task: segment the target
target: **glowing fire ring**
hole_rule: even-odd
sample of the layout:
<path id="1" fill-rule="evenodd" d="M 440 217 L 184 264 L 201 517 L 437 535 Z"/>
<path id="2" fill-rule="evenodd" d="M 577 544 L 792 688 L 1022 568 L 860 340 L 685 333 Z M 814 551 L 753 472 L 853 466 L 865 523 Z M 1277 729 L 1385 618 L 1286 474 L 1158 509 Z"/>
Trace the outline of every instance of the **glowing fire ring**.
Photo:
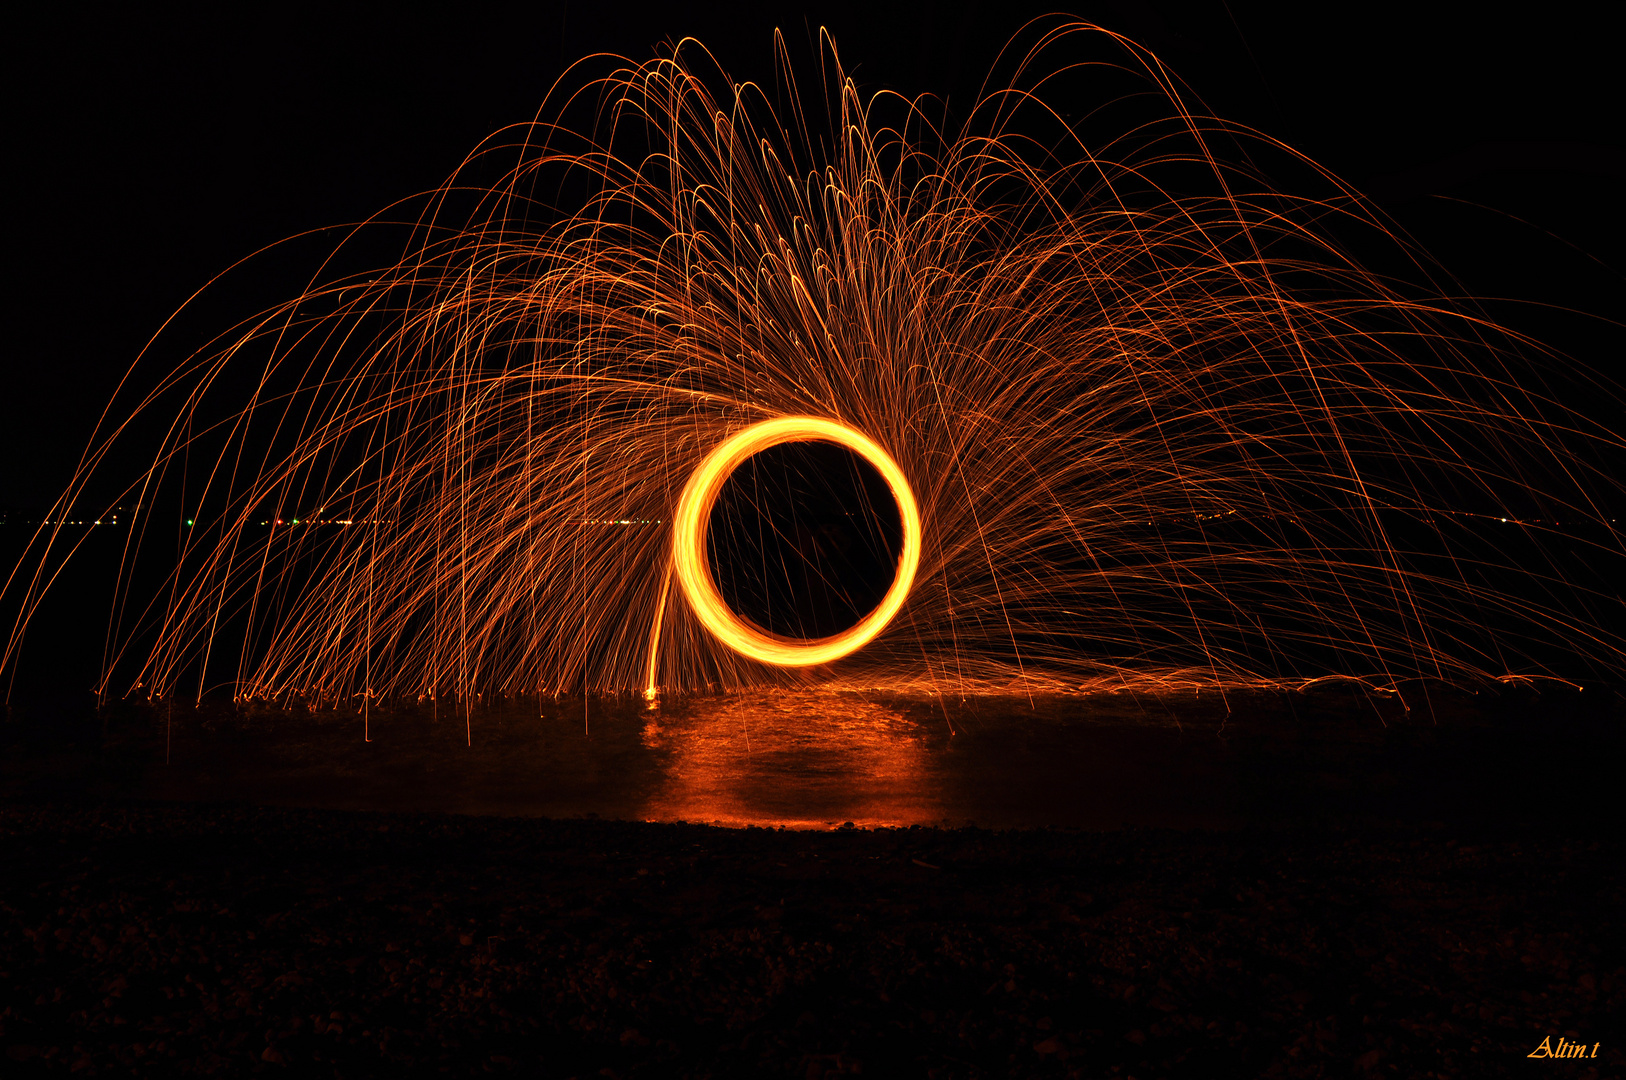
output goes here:
<path id="1" fill-rule="evenodd" d="M 795 667 L 828 663 L 861 648 L 881 632 L 904 604 L 918 567 L 921 548 L 921 529 L 918 507 L 906 477 L 891 456 L 870 438 L 840 423 L 814 417 L 792 416 L 759 422 L 731 435 L 711 451 L 694 471 L 680 497 L 675 517 L 673 563 L 681 586 L 696 616 L 719 640 L 744 656 L 780 666 Z M 706 549 L 709 516 L 724 483 L 739 465 L 758 452 L 782 443 L 825 440 L 843 446 L 867 460 L 884 478 L 899 509 L 902 522 L 902 548 L 893 583 L 881 602 L 857 624 L 842 633 L 817 639 L 797 639 L 774 634 L 737 615 L 723 600 L 710 574 Z"/>

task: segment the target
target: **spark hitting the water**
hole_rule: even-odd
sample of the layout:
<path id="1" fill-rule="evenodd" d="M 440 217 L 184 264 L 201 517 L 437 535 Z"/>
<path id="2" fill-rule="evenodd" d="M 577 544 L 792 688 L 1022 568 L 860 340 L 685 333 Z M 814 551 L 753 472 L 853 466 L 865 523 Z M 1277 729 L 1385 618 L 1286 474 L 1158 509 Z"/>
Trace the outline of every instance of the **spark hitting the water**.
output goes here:
<path id="1" fill-rule="evenodd" d="M 1520 384 L 1520 353 L 1540 352 L 1461 303 L 1417 293 L 1360 267 L 1331 236 L 1328 219 L 1410 253 L 1359 195 L 1270 139 L 1197 115 L 1150 52 L 1095 27 L 1052 29 L 954 133 L 931 125 L 927 103 L 861 94 L 828 52 L 822 91 L 777 109 L 754 85 L 730 82 L 696 42 L 558 96 L 542 120 L 493 139 L 426 201 L 403 258 L 377 271 L 326 279 L 203 348 L 133 412 L 173 409 L 170 434 L 125 498 L 181 508 L 180 565 L 153 601 L 120 593 L 102 691 L 166 695 L 227 681 L 238 698 L 310 702 L 762 684 L 835 661 L 817 677 L 961 688 L 1014 678 L 1060 685 L 1273 683 L 1340 674 L 1380 681 L 1541 674 L 1528 646 L 1558 638 L 1594 668 L 1622 669 L 1619 606 L 1542 562 L 1518 568 L 1533 590 L 1507 590 L 1444 522 L 1453 506 L 1535 504 L 1600 526 L 1604 551 L 1621 550 L 1601 502 L 1621 492 L 1599 460 L 1621 450 L 1620 438 Z M 896 502 L 903 535 L 884 597 L 843 632 L 802 638 L 766 630 L 722 599 L 706 560 L 717 495 L 740 462 L 779 442 L 833 440 L 881 472 Z M 1094 142 L 1044 106 L 1044 87 L 1098 45 L 1164 105 L 1160 119 Z M 1308 170 L 1330 195 L 1294 197 L 1218 152 L 1241 143 Z M 47 529 L 12 584 L 26 613 L 6 647 L 10 664 L 47 579 L 29 570 L 56 535 Z M 122 424 L 97 439 L 62 507 L 125 454 Z M 157 556 L 149 534 L 126 567 Z"/>

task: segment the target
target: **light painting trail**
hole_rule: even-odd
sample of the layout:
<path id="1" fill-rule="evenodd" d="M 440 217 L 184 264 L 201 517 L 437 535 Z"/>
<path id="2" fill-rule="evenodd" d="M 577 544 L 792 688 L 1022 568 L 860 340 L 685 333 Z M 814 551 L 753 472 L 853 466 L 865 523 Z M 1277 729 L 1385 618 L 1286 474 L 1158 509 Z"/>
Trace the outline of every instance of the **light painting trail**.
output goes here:
<path id="1" fill-rule="evenodd" d="M 734 79 L 694 40 L 597 78 L 569 74 L 535 120 L 493 135 L 440 188 L 357 227 L 295 296 L 224 332 L 159 379 L 131 373 L 145 396 L 115 400 L 52 520 L 70 516 L 93 479 L 140 509 L 116 594 L 100 693 L 168 697 L 227 687 L 236 700 L 315 706 L 566 693 L 676 692 L 807 683 L 925 689 L 1294 686 L 1335 677 L 1402 692 L 1416 681 L 1547 678 L 1567 663 L 1594 674 L 1626 671 L 1626 622 L 1618 596 L 1586 567 L 1621 556 L 1622 434 L 1594 418 L 1619 387 L 1491 321 L 1360 192 L 1275 140 L 1208 115 L 1150 51 L 1097 27 L 1050 21 L 1009 50 L 986 95 L 951 125 L 933 101 L 860 91 L 826 37 L 810 82 L 780 52 L 779 95 Z M 731 471 L 765 447 L 804 439 L 839 443 L 881 472 L 903 518 L 903 546 L 885 599 L 846 630 L 783 638 L 724 603 L 708 563 L 708 515 Z M 14 671 L 28 622 L 68 541 L 48 525 L 4 588 L 23 613 L 0 657 Z M 1070 119 L 1046 97 L 1071 78 L 1090 115 Z M 1366 268 L 1355 251 L 1416 273 L 1404 280 Z"/>
<path id="2" fill-rule="evenodd" d="M 759 422 L 730 436 L 704 458 L 682 491 L 674 523 L 672 560 L 676 576 L 697 619 L 724 644 L 744 656 L 781 667 L 805 667 L 829 663 L 858 650 L 882 632 L 904 604 L 918 570 L 921 548 L 921 525 L 919 511 L 909 482 L 891 455 L 862 433 L 833 421 L 807 416 L 792 416 Z M 902 549 L 892 585 L 876 607 L 851 628 L 831 636 L 808 640 L 791 639 L 762 629 L 731 610 L 718 591 L 707 564 L 707 525 L 719 492 L 733 471 L 750 456 L 785 442 L 825 440 L 846 447 L 873 465 L 885 480 L 899 510 L 903 529 Z"/>

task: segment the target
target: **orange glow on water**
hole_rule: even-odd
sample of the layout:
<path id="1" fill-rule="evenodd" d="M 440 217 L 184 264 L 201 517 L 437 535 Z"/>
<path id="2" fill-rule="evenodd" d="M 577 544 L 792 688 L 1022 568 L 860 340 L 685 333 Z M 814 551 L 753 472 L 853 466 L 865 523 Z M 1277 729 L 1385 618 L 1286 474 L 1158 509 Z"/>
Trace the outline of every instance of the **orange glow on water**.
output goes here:
<path id="1" fill-rule="evenodd" d="M 665 757 L 662 773 L 641 813 L 647 818 L 741 825 L 825 828 L 851 821 L 859 827 L 932 823 L 945 816 L 942 780 L 934 772 L 929 741 L 943 742 L 942 723 L 927 731 L 890 706 L 849 694 L 774 691 L 738 693 L 691 708 L 651 716 L 642 733 L 643 747 Z"/>

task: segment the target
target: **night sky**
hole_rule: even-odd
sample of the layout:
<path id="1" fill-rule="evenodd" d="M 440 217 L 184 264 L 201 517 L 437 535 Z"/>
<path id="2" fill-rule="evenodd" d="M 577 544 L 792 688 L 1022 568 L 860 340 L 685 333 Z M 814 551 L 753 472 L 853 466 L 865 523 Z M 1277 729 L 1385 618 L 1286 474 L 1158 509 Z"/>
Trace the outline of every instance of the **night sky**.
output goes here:
<path id="1" fill-rule="evenodd" d="M 462 10 L 434 19 L 377 9 L 337 17 L 323 8 L 269 7 L 260 16 L 55 12 L 8 34 L 11 154 L 9 334 L 0 381 L 0 510 L 42 509 L 61 489 L 104 403 L 142 345 L 193 290 L 240 258 L 296 232 L 358 220 L 393 201 L 436 186 L 489 131 L 529 119 L 567 62 L 599 50 L 645 59 L 659 42 L 688 33 L 705 41 L 737 79 L 772 80 L 772 27 L 804 43 L 826 24 L 860 84 L 969 102 L 1000 46 L 1046 3 L 865 3 L 804 4 L 538 4 L 526 16 Z M 1441 15 L 1430 5 L 1360 5 L 1336 14 L 1323 6 L 1199 2 L 1079 4 L 1074 11 L 1154 48 L 1216 113 L 1280 137 L 1370 192 L 1475 293 L 1565 304 L 1603 315 L 1623 310 L 1623 72 L 1615 51 L 1626 30 L 1626 9 L 1594 4 L 1544 6 L 1515 20 L 1490 21 L 1475 4 Z M 156 353 L 143 381 L 229 323 L 296 292 L 318 244 L 263 263 Z M 1507 306 L 1494 313 L 1619 376 L 1619 339 L 1583 321 Z"/>

